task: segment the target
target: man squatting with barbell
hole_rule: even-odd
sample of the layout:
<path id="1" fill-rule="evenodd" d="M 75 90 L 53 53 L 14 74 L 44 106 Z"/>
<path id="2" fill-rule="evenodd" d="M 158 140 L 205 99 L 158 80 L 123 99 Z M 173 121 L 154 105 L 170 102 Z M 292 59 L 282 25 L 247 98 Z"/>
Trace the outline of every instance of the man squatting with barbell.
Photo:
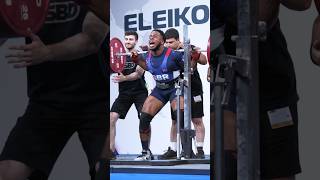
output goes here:
<path id="1" fill-rule="evenodd" d="M 295 175 L 301 172 L 299 157 L 298 136 L 298 123 L 297 104 L 298 98 L 294 68 L 293 63 L 288 50 L 285 38 L 281 30 L 278 17 L 281 4 L 290 9 L 301 11 L 309 8 L 312 0 L 259 0 L 259 7 L 258 16 L 259 20 L 267 23 L 267 40 L 259 42 L 258 55 L 259 53 L 259 86 L 260 130 L 260 170 L 262 179 L 285 180 L 291 180 L 295 179 Z M 232 55 L 236 54 L 235 42 L 231 41 L 231 36 L 237 34 L 236 25 L 237 27 L 236 19 L 237 15 L 236 10 L 236 1 L 232 0 L 215 0 L 213 3 L 212 20 L 215 18 L 224 23 L 224 40 L 216 53 L 224 53 Z M 225 134 L 225 141 L 227 142 L 225 147 L 226 155 L 225 159 L 231 162 L 226 162 L 227 180 L 237 179 L 236 156 L 235 116 L 231 114 L 230 118 L 234 117 L 233 121 L 229 120 L 228 127 L 224 127 L 229 134 Z M 230 102 L 230 105 L 236 105 L 236 102 Z M 235 106 L 229 110 L 235 111 Z M 235 101 L 235 97 L 229 100 Z M 214 61 L 209 64 L 213 65 Z M 286 118 L 278 118 L 280 117 L 288 117 Z"/>
<path id="2" fill-rule="evenodd" d="M 164 47 L 165 40 L 165 35 L 163 31 L 156 29 L 151 32 L 149 38 L 149 52 L 146 54 L 140 55 L 135 51 L 132 52 L 131 59 L 138 64 L 145 70 L 150 72 L 153 76 L 156 83 L 156 87 L 152 91 L 145 101 L 141 111 L 139 129 L 142 148 L 142 154 L 134 160 L 151 160 L 154 158 L 149 148 L 151 135 L 151 128 L 150 123 L 153 118 L 162 108 L 170 100 L 171 108 L 175 111 L 177 106 L 176 101 L 176 93 L 175 84 L 184 68 L 184 64 L 183 53 L 175 51 L 170 48 Z M 193 60 L 198 60 L 199 56 L 199 52 L 193 50 L 191 54 Z M 180 97 L 180 102 L 181 112 L 183 112 L 183 97 Z"/>
<path id="3" fill-rule="evenodd" d="M 31 33 L 26 40 L 27 44 L 12 46 L 10 54 L 6 55 L 8 62 L 16 68 L 26 68 L 29 101 L 24 114 L 18 120 L 7 140 L 0 156 L 0 180 L 46 180 L 49 176 L 57 158 L 72 135 L 77 132 L 88 159 L 91 178 L 96 180 L 107 179 L 107 163 L 102 149 L 106 140 L 108 128 L 106 109 L 108 105 L 108 86 L 105 69 L 103 69 L 98 54 L 101 44 L 109 31 L 108 25 L 96 16 L 85 7 L 77 5 L 75 0 L 69 2 L 79 13 L 64 11 L 66 20 L 61 20 L 60 14 L 48 15 L 47 21 L 37 35 Z M 50 0 L 50 8 L 54 9 L 56 3 L 63 3 L 63 0 Z M 105 11 L 109 15 L 108 10 Z"/>

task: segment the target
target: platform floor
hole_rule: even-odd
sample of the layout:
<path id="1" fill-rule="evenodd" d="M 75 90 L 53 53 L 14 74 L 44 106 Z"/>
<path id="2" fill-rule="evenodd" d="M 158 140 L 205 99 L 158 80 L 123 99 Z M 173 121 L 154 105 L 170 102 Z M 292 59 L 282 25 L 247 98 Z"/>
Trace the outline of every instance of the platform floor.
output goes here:
<path id="1" fill-rule="evenodd" d="M 132 174 L 136 173 L 149 174 L 165 174 L 188 175 L 203 175 L 210 176 L 210 160 L 208 155 L 205 159 L 198 159 L 176 160 L 161 160 L 139 161 L 134 161 L 134 159 L 138 155 L 120 155 L 117 159 L 110 162 L 110 173 L 125 173 Z"/>
<path id="2" fill-rule="evenodd" d="M 186 175 L 168 174 L 152 174 L 134 173 L 112 173 L 110 176 L 110 180 L 210 180 L 210 176 L 206 175 Z"/>

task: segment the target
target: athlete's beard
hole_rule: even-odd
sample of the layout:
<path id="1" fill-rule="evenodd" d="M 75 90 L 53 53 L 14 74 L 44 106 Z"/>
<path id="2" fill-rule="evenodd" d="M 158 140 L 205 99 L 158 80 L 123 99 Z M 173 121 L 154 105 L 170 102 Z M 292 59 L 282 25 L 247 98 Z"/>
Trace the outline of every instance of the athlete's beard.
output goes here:
<path id="1" fill-rule="evenodd" d="M 134 49 L 134 46 L 132 46 L 126 49 L 129 51 L 130 51 Z"/>
<path id="2" fill-rule="evenodd" d="M 161 45 L 160 43 L 154 48 L 150 50 L 153 51 L 155 52 L 160 49 Z"/>
<path id="3" fill-rule="evenodd" d="M 128 48 L 126 45 L 126 48 L 128 51 L 132 51 L 130 50 L 134 49 L 135 45 L 131 44 L 130 44 Z"/>

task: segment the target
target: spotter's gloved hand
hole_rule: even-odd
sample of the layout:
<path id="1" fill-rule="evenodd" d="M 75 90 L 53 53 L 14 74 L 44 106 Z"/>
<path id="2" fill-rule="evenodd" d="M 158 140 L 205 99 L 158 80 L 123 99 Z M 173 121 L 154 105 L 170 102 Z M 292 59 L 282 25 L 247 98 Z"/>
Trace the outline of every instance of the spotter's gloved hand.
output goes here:
<path id="1" fill-rule="evenodd" d="M 191 60 L 193 61 L 197 61 L 199 58 L 201 53 L 197 50 L 199 49 L 193 48 L 191 52 Z"/>

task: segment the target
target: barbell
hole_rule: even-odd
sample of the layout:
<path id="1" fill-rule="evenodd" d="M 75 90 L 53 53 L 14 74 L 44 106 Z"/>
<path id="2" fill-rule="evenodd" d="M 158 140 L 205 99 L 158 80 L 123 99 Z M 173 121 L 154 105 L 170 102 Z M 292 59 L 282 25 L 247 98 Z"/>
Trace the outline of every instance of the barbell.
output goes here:
<path id="1" fill-rule="evenodd" d="M 109 45 L 110 47 L 110 66 L 113 71 L 118 73 L 122 72 L 125 66 L 127 56 L 130 56 L 131 54 L 130 52 L 126 52 L 125 48 L 119 38 L 112 38 Z M 210 36 L 208 40 L 207 49 L 205 50 L 201 49 L 196 51 L 203 52 L 207 52 L 207 56 L 208 60 L 209 63 L 210 55 Z M 150 51 L 139 51 L 138 54 L 143 54 L 148 52 Z M 178 50 L 174 50 L 180 52 L 184 52 L 184 49 L 180 49 Z"/>
<path id="2" fill-rule="evenodd" d="M 114 55 L 119 56 L 129 56 L 132 54 L 128 52 L 124 52 L 126 53 L 117 53 Z M 144 54 L 150 52 L 148 51 L 138 51 L 137 54 Z M 177 49 L 179 50 L 175 50 L 173 51 L 180 52 L 184 52 L 184 49 Z M 207 50 L 196 50 L 199 52 L 207 52 Z"/>

